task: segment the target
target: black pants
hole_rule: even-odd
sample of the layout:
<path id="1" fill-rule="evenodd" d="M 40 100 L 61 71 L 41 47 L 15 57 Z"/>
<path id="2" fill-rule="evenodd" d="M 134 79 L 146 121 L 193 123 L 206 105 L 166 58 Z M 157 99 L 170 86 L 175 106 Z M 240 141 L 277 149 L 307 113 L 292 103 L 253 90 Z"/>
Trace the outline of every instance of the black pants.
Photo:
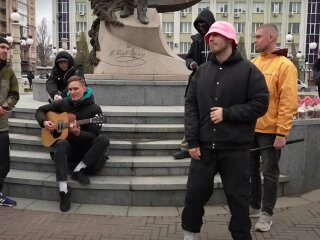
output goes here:
<path id="1" fill-rule="evenodd" d="M 0 132 L 0 191 L 2 190 L 4 181 L 6 177 L 10 170 L 10 162 L 9 145 L 10 147 L 9 135 L 8 131 L 2 131 L 4 132 Z"/>
<path id="2" fill-rule="evenodd" d="M 248 150 L 231 150 L 233 151 L 212 150 L 201 148 L 201 160 L 197 161 L 192 159 L 189 171 L 185 201 L 185 206 L 182 215 L 182 229 L 192 232 L 199 232 L 203 223 L 202 218 L 204 214 L 204 206 L 211 196 L 213 192 L 215 174 L 220 173 L 227 201 L 231 214 L 231 219 L 229 225 L 229 230 L 233 238 L 237 240 L 252 240 L 250 233 L 251 223 L 249 216 L 249 154 Z"/>
<path id="3" fill-rule="evenodd" d="M 91 142 L 85 143 L 70 143 L 66 140 L 60 140 L 55 144 L 54 149 L 54 159 L 56 170 L 56 181 L 66 181 L 67 179 L 68 167 L 74 167 L 81 161 L 86 165 L 89 172 L 91 169 L 91 173 L 97 172 L 103 168 L 106 160 L 105 155 L 107 153 L 109 145 L 109 139 L 101 134 Z"/>
<path id="4" fill-rule="evenodd" d="M 250 176 L 251 180 L 250 199 L 250 206 L 256 209 L 261 209 L 261 211 L 266 212 L 270 215 L 273 215 L 273 210 L 276 204 L 280 170 L 279 167 L 279 162 L 281 154 L 281 150 L 277 150 L 274 148 L 270 148 L 259 151 L 250 153 Z M 275 134 L 270 134 L 256 133 L 252 148 L 256 148 L 269 145 L 273 145 L 275 140 L 276 136 Z M 264 178 L 262 187 L 260 171 L 262 172 Z M 262 160 L 262 165 L 260 168 L 260 155 Z"/>

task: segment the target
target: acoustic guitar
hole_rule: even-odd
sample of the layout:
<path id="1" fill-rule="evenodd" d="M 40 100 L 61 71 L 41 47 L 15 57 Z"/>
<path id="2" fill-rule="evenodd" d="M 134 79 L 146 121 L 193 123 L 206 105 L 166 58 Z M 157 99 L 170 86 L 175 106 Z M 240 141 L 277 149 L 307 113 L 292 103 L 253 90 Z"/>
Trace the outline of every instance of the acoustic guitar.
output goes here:
<path id="1" fill-rule="evenodd" d="M 76 116 L 74 114 L 65 112 L 61 113 L 49 112 L 45 115 L 47 116 L 47 120 L 51 121 L 55 124 L 55 128 L 52 132 L 42 127 L 41 136 L 43 146 L 48 147 L 52 146 L 56 141 L 60 139 L 63 140 L 67 138 L 69 134 L 69 128 L 72 123 L 76 120 Z M 104 123 L 106 123 L 106 116 L 102 115 L 96 115 L 95 117 L 87 119 L 78 120 L 76 121 L 78 125 L 89 124 L 97 124 L 101 126 Z"/>

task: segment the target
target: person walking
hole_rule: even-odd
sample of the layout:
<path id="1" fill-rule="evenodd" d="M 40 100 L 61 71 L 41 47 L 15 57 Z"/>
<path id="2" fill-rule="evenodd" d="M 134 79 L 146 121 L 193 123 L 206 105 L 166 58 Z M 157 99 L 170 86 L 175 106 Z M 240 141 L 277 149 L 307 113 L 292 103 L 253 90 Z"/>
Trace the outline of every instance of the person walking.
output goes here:
<path id="1" fill-rule="evenodd" d="M 7 63 L 7 55 L 10 48 L 8 41 L 4 38 L 0 37 L 0 205 L 7 206 L 14 206 L 17 204 L 16 201 L 9 198 L 2 193 L 2 191 L 5 179 L 10 170 L 10 148 L 9 131 L 9 127 L 8 118 L 11 111 L 15 106 L 19 99 L 19 87 L 17 79 L 9 63 Z"/>
<path id="2" fill-rule="evenodd" d="M 185 204 L 182 214 L 182 227 L 185 231 L 184 240 L 195 240 L 203 225 L 204 206 L 213 193 L 214 177 L 218 172 L 221 177 L 231 216 L 229 227 L 233 240 L 251 240 L 250 230 L 251 226 L 249 215 L 249 149 L 254 136 L 254 131 L 256 119 L 264 115 L 267 110 L 269 93 L 263 74 L 249 61 L 243 59 L 237 48 L 238 43 L 234 26 L 226 21 L 217 21 L 210 28 L 205 38 L 210 47 L 212 55 L 210 60 L 199 67 L 191 81 L 185 103 L 185 133 L 189 148 L 189 153 L 192 158 L 189 170 L 185 200 Z"/>
<path id="3" fill-rule="evenodd" d="M 286 147 L 286 139 L 292 127 L 293 118 L 297 111 L 298 105 L 297 70 L 293 63 L 287 57 L 287 51 L 277 49 L 278 29 L 274 24 L 264 24 L 258 28 L 255 34 L 255 45 L 260 54 L 257 58 L 253 59 L 252 61 L 264 75 L 267 83 L 270 94 L 269 106 L 266 114 L 257 120 L 255 131 L 255 137 L 251 148 L 256 148 L 273 144 L 274 148 L 270 148 L 256 152 L 250 154 L 251 189 L 250 200 L 250 217 L 260 217 L 255 225 L 255 230 L 264 232 L 271 230 L 273 210 L 276 203 L 280 172 L 279 167 L 279 162 L 282 148 Z M 260 156 L 262 160 L 261 170 L 263 177 L 263 186 L 261 185 L 260 164 Z"/>
<path id="4" fill-rule="evenodd" d="M 198 33 L 191 36 L 192 42 L 191 46 L 186 56 L 185 62 L 188 69 L 192 71 L 189 77 L 188 84 L 186 90 L 185 97 L 187 92 L 191 79 L 200 65 L 207 62 L 210 58 L 211 51 L 210 51 L 209 47 L 204 38 L 210 27 L 215 21 L 213 13 L 209 9 L 205 9 L 200 12 L 198 16 L 194 22 L 194 26 Z M 188 150 L 188 144 L 184 136 L 180 145 L 180 150 L 172 155 L 176 159 L 182 159 L 190 157 Z"/>
<path id="5" fill-rule="evenodd" d="M 30 71 L 29 70 L 27 77 L 29 84 L 29 88 L 32 89 L 32 82 L 34 78 L 34 74 Z"/>

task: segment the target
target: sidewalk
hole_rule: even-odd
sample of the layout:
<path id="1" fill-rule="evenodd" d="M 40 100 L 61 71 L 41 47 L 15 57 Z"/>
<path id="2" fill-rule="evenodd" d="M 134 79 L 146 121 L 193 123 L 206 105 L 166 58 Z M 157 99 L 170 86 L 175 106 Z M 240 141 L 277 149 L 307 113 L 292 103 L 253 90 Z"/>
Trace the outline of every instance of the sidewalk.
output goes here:
<path id="1" fill-rule="evenodd" d="M 58 202 L 53 202 L 17 198 L 18 206 L 13 208 L 5 207 L 0 207 L 0 219 L 2 219 L 0 227 L 0 240 L 41 240 L 138 240 L 168 240 L 183 239 L 183 232 L 180 226 L 180 216 L 182 208 L 136 207 L 126 207 L 79 204 L 73 204 L 71 212 L 67 213 L 58 212 Z M 295 197 L 283 197 L 278 199 L 273 219 L 274 223 L 270 232 L 262 233 L 252 231 L 253 239 L 260 240 L 320 240 L 320 189 Z M 200 240 L 227 240 L 231 239 L 227 226 L 230 216 L 227 206 L 212 206 L 206 208 L 203 227 L 200 236 Z M 252 219 L 253 226 L 256 220 Z"/>

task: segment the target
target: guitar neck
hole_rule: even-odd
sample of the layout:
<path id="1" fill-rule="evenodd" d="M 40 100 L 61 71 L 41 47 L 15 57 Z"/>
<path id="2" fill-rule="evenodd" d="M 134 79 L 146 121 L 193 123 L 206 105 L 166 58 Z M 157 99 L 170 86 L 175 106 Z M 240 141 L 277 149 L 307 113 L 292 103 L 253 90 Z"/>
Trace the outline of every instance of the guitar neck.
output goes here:
<path id="1" fill-rule="evenodd" d="M 81 125 L 90 123 L 92 122 L 92 118 L 87 119 L 77 120 L 76 119 L 77 125 Z M 62 128 L 68 128 L 71 126 L 69 125 L 73 123 L 71 122 L 66 122 L 68 123 L 64 123 L 64 127 Z"/>

